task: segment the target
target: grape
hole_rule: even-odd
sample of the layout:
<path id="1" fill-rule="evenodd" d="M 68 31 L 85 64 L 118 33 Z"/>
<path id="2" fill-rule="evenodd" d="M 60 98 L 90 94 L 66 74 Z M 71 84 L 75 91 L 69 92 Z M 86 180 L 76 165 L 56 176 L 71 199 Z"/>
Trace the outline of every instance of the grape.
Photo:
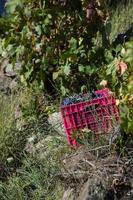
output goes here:
<path id="1" fill-rule="evenodd" d="M 69 105 L 78 103 L 83 102 L 90 101 L 94 99 L 97 99 L 103 97 L 103 94 L 96 94 L 93 90 L 90 94 L 90 92 L 86 93 L 75 94 L 72 96 L 65 98 L 63 102 L 62 103 L 63 106 L 68 106 Z"/>

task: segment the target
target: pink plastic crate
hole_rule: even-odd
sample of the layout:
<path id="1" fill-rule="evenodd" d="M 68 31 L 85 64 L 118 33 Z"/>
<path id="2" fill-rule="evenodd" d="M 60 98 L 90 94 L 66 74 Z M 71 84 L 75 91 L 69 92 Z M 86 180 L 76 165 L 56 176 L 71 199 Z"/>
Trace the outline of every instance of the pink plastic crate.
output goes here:
<path id="1" fill-rule="evenodd" d="M 103 97 L 95 98 L 89 101 L 85 101 L 65 106 L 61 106 L 61 113 L 64 126 L 65 129 L 68 142 L 70 145 L 75 146 L 77 145 L 77 142 L 73 139 L 72 138 L 73 131 L 75 130 L 87 128 L 91 130 L 97 135 L 106 134 L 110 133 L 115 123 L 119 121 L 120 119 L 118 107 L 116 106 L 116 102 L 114 97 L 110 92 L 108 88 L 104 88 L 106 89 L 99 90 L 94 93 L 97 94 L 101 94 L 102 96 Z"/>

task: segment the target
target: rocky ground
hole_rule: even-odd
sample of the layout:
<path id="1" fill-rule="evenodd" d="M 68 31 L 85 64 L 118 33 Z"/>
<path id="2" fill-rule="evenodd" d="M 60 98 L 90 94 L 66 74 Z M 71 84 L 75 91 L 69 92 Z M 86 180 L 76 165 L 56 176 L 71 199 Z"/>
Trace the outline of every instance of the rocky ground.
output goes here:
<path id="1" fill-rule="evenodd" d="M 114 200 L 118 199 L 125 200 L 129 200 L 133 199 L 133 173 L 132 169 L 133 165 L 132 158 L 132 150 L 129 154 L 129 158 L 125 156 L 121 158 L 115 154 L 110 154 L 108 148 L 105 155 L 100 155 L 97 157 L 94 153 L 94 151 L 98 151 L 98 149 L 94 150 L 90 152 L 89 149 L 79 149 L 77 154 L 63 160 L 64 164 L 64 178 L 71 179 L 75 180 L 75 191 L 71 189 L 71 185 L 72 181 L 71 180 L 69 185 L 70 189 L 68 191 L 68 195 L 66 198 L 66 192 L 62 200 L 76 199 L 79 200 Z M 73 198 L 72 196 L 73 193 Z"/>

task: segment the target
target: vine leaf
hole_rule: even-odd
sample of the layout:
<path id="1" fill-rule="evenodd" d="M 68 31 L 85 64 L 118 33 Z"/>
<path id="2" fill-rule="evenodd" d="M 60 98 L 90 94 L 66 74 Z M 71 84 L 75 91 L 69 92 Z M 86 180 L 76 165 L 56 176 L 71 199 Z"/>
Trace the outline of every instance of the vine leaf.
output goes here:
<path id="1" fill-rule="evenodd" d="M 70 73 L 71 69 L 70 68 L 70 63 L 69 65 L 68 61 L 64 67 L 64 74 L 68 76 Z"/>
<path id="2" fill-rule="evenodd" d="M 119 62 L 118 62 L 117 66 L 117 70 L 120 71 L 121 77 L 127 69 L 127 64 L 125 62 L 121 61 Z"/>
<path id="3" fill-rule="evenodd" d="M 62 71 L 63 70 L 58 70 L 60 71 L 53 72 L 53 80 L 55 80 L 61 75 Z"/>
<path id="4" fill-rule="evenodd" d="M 100 82 L 100 86 L 106 87 L 108 83 L 107 80 L 103 80 Z"/>

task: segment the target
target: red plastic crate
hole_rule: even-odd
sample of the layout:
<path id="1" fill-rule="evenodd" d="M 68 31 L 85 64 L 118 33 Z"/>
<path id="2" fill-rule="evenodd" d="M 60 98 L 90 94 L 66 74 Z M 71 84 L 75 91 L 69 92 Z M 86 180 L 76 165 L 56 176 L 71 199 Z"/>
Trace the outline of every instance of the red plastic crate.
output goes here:
<path id="1" fill-rule="evenodd" d="M 101 94 L 102 96 L 103 97 L 95 98 L 89 101 L 85 101 L 78 103 L 73 104 L 66 106 L 61 106 L 61 113 L 63 122 L 67 137 L 68 143 L 73 146 L 76 146 L 77 144 L 76 140 L 72 139 L 72 135 L 74 130 L 82 129 L 87 128 L 89 129 L 97 135 L 106 134 L 110 133 L 116 122 L 120 121 L 119 110 L 117 106 L 116 107 L 116 102 L 114 97 L 110 92 L 108 88 L 104 88 L 106 89 L 99 90 L 94 93 L 97 94 Z"/>

